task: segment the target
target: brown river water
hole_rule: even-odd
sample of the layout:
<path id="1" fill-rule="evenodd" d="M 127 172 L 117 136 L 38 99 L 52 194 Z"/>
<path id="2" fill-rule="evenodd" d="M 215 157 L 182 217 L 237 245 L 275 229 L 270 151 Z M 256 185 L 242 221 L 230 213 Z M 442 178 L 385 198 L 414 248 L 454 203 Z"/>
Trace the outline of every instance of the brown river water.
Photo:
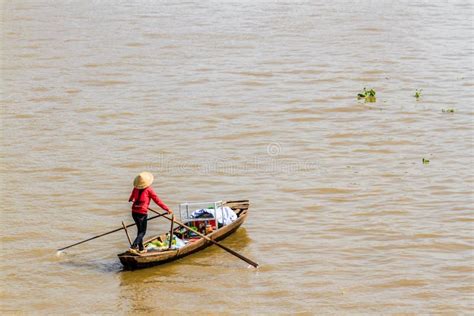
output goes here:
<path id="1" fill-rule="evenodd" d="M 0 310 L 2 314 L 218 314 L 474 314 L 473 115 L 473 1 L 183 1 L 39 1 L 1 0 L 1 275 Z M 128 242 L 123 231 L 71 248 L 58 257 L 56 249 L 132 222 L 128 200 L 134 175 L 145 169 L 156 174 L 154 189 L 174 209 L 180 202 L 243 199 L 252 201 L 248 221 L 223 244 L 260 263 L 259 270 L 215 247 L 170 264 L 138 271 L 123 271 L 116 255 L 127 248 Z M 355 97 L 364 87 L 376 89 L 377 103 L 367 103 Z M 170 226 L 162 219 L 149 222 L 148 237 Z M 421 98 L 414 98 L 415 90 L 422 89 Z"/>

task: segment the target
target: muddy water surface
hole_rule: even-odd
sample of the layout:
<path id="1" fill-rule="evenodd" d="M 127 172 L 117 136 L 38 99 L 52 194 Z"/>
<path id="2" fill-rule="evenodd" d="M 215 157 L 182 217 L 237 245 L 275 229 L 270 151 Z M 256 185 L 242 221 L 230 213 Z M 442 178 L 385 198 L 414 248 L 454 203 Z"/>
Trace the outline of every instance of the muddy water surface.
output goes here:
<path id="1" fill-rule="evenodd" d="M 473 202 L 473 100 L 472 1 L 196 1 L 17 1 L 2 1 L 1 14 L 1 143 L 1 313 L 181 313 L 292 313 L 311 314 L 446 313 L 473 314 L 474 303 Z M 61 257 L 55 257 L 55 249 L 120 226 L 121 220 L 132 222 L 127 201 L 134 174 L 146 169 L 156 174 L 155 190 L 172 207 L 183 201 L 251 199 L 249 221 L 224 244 L 261 263 L 260 270 L 248 269 L 246 264 L 218 249 L 211 248 L 173 264 L 134 272 L 123 272 L 116 255 L 128 246 L 124 233 L 117 233 L 73 248 Z M 363 87 L 376 89 L 377 103 L 366 103 L 354 98 Z M 149 234 L 167 228 L 166 222 L 150 223 Z M 415 89 L 423 89 L 420 99 L 414 98 Z"/>

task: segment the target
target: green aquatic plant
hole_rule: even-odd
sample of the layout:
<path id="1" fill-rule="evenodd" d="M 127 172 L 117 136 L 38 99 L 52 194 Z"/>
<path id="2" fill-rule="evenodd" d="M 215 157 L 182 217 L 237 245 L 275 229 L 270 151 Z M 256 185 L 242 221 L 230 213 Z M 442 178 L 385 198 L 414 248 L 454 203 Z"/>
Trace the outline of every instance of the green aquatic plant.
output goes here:
<path id="1" fill-rule="evenodd" d="M 422 89 L 418 90 L 418 88 L 415 92 L 414 97 L 418 100 L 421 96 Z"/>
<path id="2" fill-rule="evenodd" d="M 372 89 L 368 90 L 364 87 L 363 91 L 357 94 L 357 98 L 360 99 L 364 99 L 366 103 L 367 102 L 376 102 L 376 96 L 375 98 L 376 93 L 374 89 Z"/>
<path id="3" fill-rule="evenodd" d="M 442 109 L 442 112 L 445 113 L 454 113 L 455 111 L 455 109 L 453 108 L 449 108 L 445 109 Z"/>
<path id="4" fill-rule="evenodd" d="M 429 164 L 430 162 L 430 160 L 428 159 L 422 158 L 422 163 L 425 164 Z"/>

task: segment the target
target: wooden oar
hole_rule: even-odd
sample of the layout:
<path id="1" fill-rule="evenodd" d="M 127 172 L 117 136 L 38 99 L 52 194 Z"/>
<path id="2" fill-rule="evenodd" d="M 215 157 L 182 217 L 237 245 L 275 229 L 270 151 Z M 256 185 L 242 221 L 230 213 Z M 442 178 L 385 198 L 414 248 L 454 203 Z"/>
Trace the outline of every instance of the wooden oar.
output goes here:
<path id="1" fill-rule="evenodd" d="M 122 220 L 122 225 L 125 231 L 127 238 L 129 242 L 130 246 L 132 246 L 131 238 L 130 237 L 126 226 L 124 222 Z"/>
<path id="2" fill-rule="evenodd" d="M 121 227 L 105 233 L 92 237 L 87 239 L 68 246 L 58 249 L 57 250 L 57 251 L 61 251 L 86 242 L 103 236 L 113 233 L 129 227 L 137 225 L 134 223 L 132 224 L 126 225 L 125 227 Z M 163 216 L 165 214 L 159 214 L 161 215 L 154 216 L 147 219 L 147 221 Z"/>
<path id="3" fill-rule="evenodd" d="M 151 211 L 162 216 L 167 219 L 177 224 L 198 235 L 217 246 L 223 249 L 244 261 L 253 266 L 257 269 L 258 265 L 259 264 L 247 258 L 233 250 L 213 240 L 205 235 L 200 233 L 200 232 L 194 230 L 190 227 L 178 221 L 167 216 L 166 217 L 166 213 L 161 214 L 154 210 L 150 208 L 147 208 Z"/>
<path id="4" fill-rule="evenodd" d="M 173 234 L 173 229 L 174 219 L 174 215 L 172 215 L 171 225 L 170 232 L 169 248 L 167 249 L 171 249 L 172 248 Z"/>

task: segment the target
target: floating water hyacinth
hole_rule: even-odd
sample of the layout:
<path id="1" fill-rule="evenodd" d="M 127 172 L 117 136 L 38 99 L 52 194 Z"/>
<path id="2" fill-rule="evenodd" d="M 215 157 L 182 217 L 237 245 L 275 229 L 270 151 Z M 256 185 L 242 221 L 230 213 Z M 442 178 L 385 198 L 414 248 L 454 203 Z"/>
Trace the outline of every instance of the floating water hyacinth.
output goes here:
<path id="1" fill-rule="evenodd" d="M 428 159 L 422 158 L 422 163 L 425 164 L 429 164 L 430 162 L 430 160 Z"/>
<path id="2" fill-rule="evenodd" d="M 418 88 L 415 93 L 414 97 L 418 100 L 421 96 L 422 89 L 418 90 Z"/>
<path id="3" fill-rule="evenodd" d="M 453 108 L 449 108 L 445 109 L 442 109 L 442 112 L 445 113 L 454 113 L 455 111 L 455 109 Z"/>
<path id="4" fill-rule="evenodd" d="M 376 93 L 374 89 L 372 89 L 368 90 L 364 87 L 363 91 L 357 94 L 357 98 L 360 99 L 364 99 L 366 103 L 367 102 L 376 102 L 376 96 L 375 98 Z"/>

